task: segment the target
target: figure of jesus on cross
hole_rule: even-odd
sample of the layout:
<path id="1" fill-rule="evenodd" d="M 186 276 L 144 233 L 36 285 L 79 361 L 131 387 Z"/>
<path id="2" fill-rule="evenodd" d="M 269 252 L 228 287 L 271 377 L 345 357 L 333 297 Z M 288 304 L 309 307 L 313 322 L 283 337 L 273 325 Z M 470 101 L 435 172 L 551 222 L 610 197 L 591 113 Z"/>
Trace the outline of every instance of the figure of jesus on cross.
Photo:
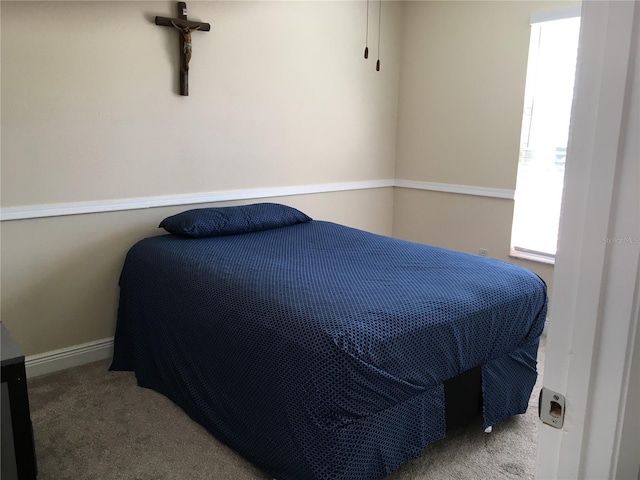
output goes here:
<path id="1" fill-rule="evenodd" d="M 179 31 L 180 35 L 180 94 L 187 97 L 189 93 L 188 84 L 188 78 L 189 64 L 192 54 L 192 43 L 191 36 L 192 32 L 197 30 L 202 31 L 210 31 L 210 24 L 201 22 L 196 22 L 187 20 L 187 11 L 185 2 L 178 2 L 179 18 L 171 18 L 155 16 L 155 24 L 157 25 L 173 27 Z"/>

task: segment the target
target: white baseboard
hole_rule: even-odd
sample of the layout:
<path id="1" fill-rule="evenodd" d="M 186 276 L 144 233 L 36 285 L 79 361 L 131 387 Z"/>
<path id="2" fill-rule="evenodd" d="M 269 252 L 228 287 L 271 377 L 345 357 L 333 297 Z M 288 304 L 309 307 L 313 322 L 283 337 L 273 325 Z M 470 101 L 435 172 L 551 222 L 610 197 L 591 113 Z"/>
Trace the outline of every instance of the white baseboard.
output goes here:
<path id="1" fill-rule="evenodd" d="M 544 326 L 542 334 L 546 336 L 548 332 L 548 328 L 549 322 L 550 321 L 549 317 L 546 317 Z"/>
<path id="2" fill-rule="evenodd" d="M 112 337 L 104 339 L 73 346 L 40 354 L 29 356 L 25 358 L 25 365 L 27 377 L 29 378 L 58 371 L 92 362 L 111 358 L 113 354 L 113 347 L 114 339 Z"/>

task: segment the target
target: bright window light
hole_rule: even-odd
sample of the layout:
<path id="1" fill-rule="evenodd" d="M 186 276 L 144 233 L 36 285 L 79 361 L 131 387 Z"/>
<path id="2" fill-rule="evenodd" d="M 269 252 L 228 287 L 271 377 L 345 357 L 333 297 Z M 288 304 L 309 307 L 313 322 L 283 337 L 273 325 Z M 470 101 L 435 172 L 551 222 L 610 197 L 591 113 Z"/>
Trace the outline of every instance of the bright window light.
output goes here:
<path id="1" fill-rule="evenodd" d="M 564 177 L 564 171 L 574 86 L 580 23 L 580 17 L 575 17 L 532 23 L 525 92 L 525 99 L 515 197 L 514 214 L 511 245 L 513 255 L 536 257 L 553 261 L 556 251 L 560 211 Z"/>

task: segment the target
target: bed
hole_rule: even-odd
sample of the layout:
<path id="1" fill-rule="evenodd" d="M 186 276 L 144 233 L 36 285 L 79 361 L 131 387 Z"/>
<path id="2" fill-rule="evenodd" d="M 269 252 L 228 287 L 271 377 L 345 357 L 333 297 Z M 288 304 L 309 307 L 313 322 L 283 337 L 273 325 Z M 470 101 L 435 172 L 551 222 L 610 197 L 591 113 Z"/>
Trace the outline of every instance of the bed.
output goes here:
<path id="1" fill-rule="evenodd" d="M 386 237 L 326 221 L 313 220 L 300 211 L 281 204 L 263 203 L 241 206 L 190 210 L 166 219 L 160 224 L 170 233 L 143 239 L 128 251 L 120 279 L 120 296 L 112 370 L 134 370 L 139 385 L 166 395 L 209 432 L 277 480 L 370 480 L 383 478 L 408 459 L 420 456 L 426 446 L 444 437 L 449 427 L 481 412 L 483 429 L 496 425 L 509 417 L 525 412 L 537 376 L 535 359 L 546 315 L 547 296 L 545 282 L 526 269 L 492 259 Z"/>

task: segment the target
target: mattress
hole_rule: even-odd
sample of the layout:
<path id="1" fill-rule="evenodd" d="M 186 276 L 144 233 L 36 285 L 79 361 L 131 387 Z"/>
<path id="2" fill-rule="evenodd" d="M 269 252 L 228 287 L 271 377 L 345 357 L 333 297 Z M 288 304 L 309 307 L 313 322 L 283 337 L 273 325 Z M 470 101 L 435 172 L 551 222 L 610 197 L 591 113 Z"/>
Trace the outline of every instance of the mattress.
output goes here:
<path id="1" fill-rule="evenodd" d="M 525 412 L 536 377 L 536 353 L 546 314 L 547 297 L 545 283 L 533 272 L 501 261 L 386 237 L 328 222 L 312 221 L 268 230 L 208 238 L 186 238 L 174 235 L 162 235 L 141 240 L 128 252 L 120 280 L 121 291 L 112 370 L 135 370 L 139 385 L 164 393 L 211 433 L 278 480 L 324 479 L 370 480 L 385 477 L 407 459 L 419 456 L 427 445 L 446 436 L 444 383 L 477 366 L 482 371 L 483 427 L 496 425 L 508 417 Z"/>

